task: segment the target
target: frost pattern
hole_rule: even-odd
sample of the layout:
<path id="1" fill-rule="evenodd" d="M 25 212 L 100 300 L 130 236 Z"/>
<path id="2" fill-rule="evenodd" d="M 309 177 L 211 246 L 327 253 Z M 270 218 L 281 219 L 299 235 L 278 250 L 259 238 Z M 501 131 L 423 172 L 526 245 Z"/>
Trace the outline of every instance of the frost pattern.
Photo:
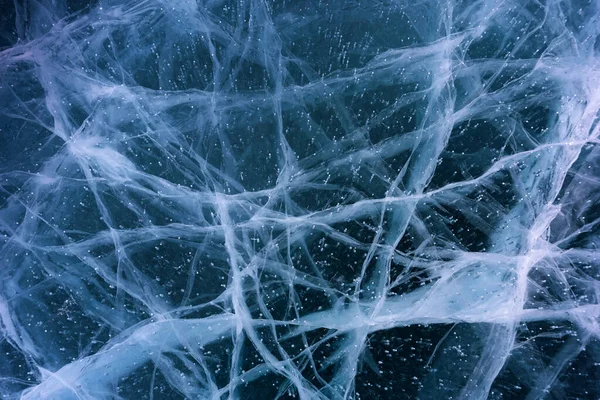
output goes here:
<path id="1" fill-rule="evenodd" d="M 600 233 L 600 2 L 593 0 L 362 1 L 164 0 L 74 2 L 18 0 L 3 18 L 0 59 L 0 355 L 0 392 L 4 398 L 39 399 L 297 398 L 302 399 L 418 398 L 600 398 Z"/>

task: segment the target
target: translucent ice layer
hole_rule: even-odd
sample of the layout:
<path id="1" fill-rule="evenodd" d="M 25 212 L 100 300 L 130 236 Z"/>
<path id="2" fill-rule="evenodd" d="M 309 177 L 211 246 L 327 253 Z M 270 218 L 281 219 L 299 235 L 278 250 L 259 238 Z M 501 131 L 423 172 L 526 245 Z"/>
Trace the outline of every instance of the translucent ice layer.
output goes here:
<path id="1" fill-rule="evenodd" d="M 28 399 L 451 399 L 600 399 L 600 2 L 593 0 L 348 1 L 344 0 L 170 0 L 112 1 L 17 0 L 3 6 L 0 38 L 0 397 Z"/>

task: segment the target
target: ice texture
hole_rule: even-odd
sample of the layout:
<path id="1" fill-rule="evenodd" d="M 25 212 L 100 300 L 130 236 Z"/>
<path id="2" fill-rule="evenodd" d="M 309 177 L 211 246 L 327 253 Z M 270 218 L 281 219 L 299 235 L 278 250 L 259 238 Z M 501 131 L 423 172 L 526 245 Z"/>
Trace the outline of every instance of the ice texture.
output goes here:
<path id="1" fill-rule="evenodd" d="M 152 0 L 112 1 L 16 0 L 2 2 L 0 35 L 0 397 L 8 399 L 403 399 L 600 399 L 600 1 L 596 0 Z"/>

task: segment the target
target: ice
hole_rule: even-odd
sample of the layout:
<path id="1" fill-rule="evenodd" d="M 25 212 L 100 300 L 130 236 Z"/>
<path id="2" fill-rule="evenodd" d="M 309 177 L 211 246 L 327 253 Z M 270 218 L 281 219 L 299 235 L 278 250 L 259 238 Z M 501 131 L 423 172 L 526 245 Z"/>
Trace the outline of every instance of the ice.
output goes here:
<path id="1" fill-rule="evenodd" d="M 93 1 L 29 0 L 4 5 L 0 34 L 0 397 L 10 399 L 398 399 L 600 398 L 600 2 L 593 0 L 420 1 L 106 0 Z"/>

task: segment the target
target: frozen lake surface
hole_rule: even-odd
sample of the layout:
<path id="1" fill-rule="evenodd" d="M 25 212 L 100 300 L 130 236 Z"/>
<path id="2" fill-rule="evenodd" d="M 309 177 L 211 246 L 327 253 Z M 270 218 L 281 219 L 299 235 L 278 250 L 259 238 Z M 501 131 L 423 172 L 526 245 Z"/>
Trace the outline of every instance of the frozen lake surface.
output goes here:
<path id="1" fill-rule="evenodd" d="M 596 0 L 364 0 L 152 0 L 112 1 L 17 0 L 3 4 L 0 19 L 0 398 L 5 399 L 473 399 L 600 399 L 600 2 Z"/>

